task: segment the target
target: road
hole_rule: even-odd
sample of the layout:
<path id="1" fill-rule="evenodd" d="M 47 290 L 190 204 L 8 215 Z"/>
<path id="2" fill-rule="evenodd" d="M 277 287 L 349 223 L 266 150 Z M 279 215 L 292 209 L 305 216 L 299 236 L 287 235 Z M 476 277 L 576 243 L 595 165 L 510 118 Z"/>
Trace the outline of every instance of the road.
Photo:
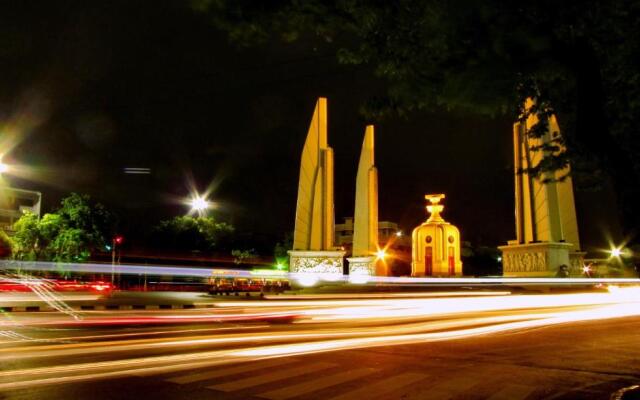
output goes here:
<path id="1" fill-rule="evenodd" d="M 335 298 L 315 296 L 243 301 L 224 301 L 212 310 L 168 310 L 125 312 L 95 311 L 72 315 L 58 313 L 4 314 L 0 340 L 0 399 L 137 399 L 147 397 L 158 399 L 432 399 L 535 399 L 608 398 L 616 389 L 640 383 L 640 293 L 636 287 L 603 292 L 561 294 L 513 295 L 506 293 L 426 293 L 421 296 L 403 293 Z"/>

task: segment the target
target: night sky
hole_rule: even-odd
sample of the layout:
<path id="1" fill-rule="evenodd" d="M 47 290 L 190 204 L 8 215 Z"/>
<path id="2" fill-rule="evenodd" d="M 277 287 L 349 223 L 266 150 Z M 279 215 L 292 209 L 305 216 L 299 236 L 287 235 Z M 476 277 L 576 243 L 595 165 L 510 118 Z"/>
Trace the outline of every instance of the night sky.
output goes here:
<path id="1" fill-rule="evenodd" d="M 366 68 L 337 65 L 334 47 L 308 39 L 292 44 L 273 43 L 262 47 L 238 49 L 203 16 L 193 12 L 185 1 L 69 2 L 15 1 L 3 5 L 0 21 L 0 126 L 6 136 L 11 127 L 23 141 L 5 155 L 4 161 L 28 165 L 35 171 L 28 179 L 10 178 L 14 185 L 43 191 L 45 211 L 57 205 L 60 198 L 71 191 L 87 193 L 121 215 L 121 229 L 135 238 L 158 220 L 187 212 L 176 200 L 189 194 L 189 179 L 202 191 L 212 183 L 216 217 L 267 241 L 276 241 L 293 228 L 300 153 L 317 96 L 329 98 L 329 142 L 335 153 L 336 223 L 353 214 L 355 175 L 366 120 L 357 111 L 363 102 L 385 87 Z M 499 245 L 514 237 L 511 122 L 509 117 L 482 118 L 438 112 L 409 115 L 409 119 L 388 119 L 376 125 L 376 159 L 379 171 L 380 219 L 395 221 L 408 231 L 425 219 L 423 194 L 446 192 L 444 217 L 461 228 L 463 239 L 476 244 Z M 584 243 L 602 243 L 605 215 L 596 215 L 592 209 L 593 194 L 578 195 L 578 212 Z M 149 167 L 152 175 L 124 175 L 123 167 Z"/>

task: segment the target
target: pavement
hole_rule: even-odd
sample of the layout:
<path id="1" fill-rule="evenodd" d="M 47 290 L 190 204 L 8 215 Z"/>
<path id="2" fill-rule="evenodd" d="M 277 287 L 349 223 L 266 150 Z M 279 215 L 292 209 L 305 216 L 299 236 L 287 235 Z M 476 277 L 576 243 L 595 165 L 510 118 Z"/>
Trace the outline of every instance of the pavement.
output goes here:
<path id="1" fill-rule="evenodd" d="M 158 399 L 245 399 L 249 400 L 382 399 L 609 399 L 614 392 L 640 383 L 640 321 L 637 298 L 609 296 L 600 292 L 571 295 L 510 296 L 455 298 L 408 298 L 331 300 L 304 298 L 300 300 L 230 301 L 212 310 L 86 311 L 82 318 L 129 319 L 128 325 L 85 325 L 59 313 L 7 313 L 0 326 L 0 399 L 137 399 L 147 397 Z M 287 312 L 299 313 L 303 318 L 295 323 L 271 323 L 262 319 L 231 321 L 219 320 L 220 314 L 250 316 L 277 315 Z M 171 325 L 144 324 L 151 317 L 174 321 Z"/>
<path id="2" fill-rule="evenodd" d="M 640 382 L 639 346 L 640 318 L 628 318 L 601 323 L 581 323 L 521 333 L 427 344 L 395 346 L 299 356 L 227 365 L 222 368 L 207 367 L 161 374 L 139 372 L 115 379 L 81 382 L 74 384 L 42 386 L 0 393 L 1 400 L 36 399 L 136 399 L 151 395 L 155 400 L 172 399 L 244 399 L 248 400 L 321 399 L 492 399 L 608 399 L 615 390 Z M 81 360 L 93 359 L 82 355 Z M 0 369 L 9 371 L 4 364 Z"/>

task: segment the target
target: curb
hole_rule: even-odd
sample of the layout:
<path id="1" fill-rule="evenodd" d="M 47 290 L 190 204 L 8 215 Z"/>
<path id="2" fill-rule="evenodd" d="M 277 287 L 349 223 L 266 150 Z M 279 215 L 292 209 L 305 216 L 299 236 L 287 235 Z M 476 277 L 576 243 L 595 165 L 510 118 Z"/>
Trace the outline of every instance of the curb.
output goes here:
<path id="1" fill-rule="evenodd" d="M 184 309 L 190 309 L 211 308 L 215 307 L 215 303 L 190 303 L 188 304 L 153 304 L 149 305 L 137 304 L 128 304 L 118 305 L 114 304 L 86 305 L 72 306 L 71 308 L 76 311 L 109 311 L 132 310 L 161 310 Z M 0 313 L 25 312 L 43 312 L 60 311 L 50 306 L 46 305 L 44 306 L 22 306 L 12 307 L 0 306 Z"/>

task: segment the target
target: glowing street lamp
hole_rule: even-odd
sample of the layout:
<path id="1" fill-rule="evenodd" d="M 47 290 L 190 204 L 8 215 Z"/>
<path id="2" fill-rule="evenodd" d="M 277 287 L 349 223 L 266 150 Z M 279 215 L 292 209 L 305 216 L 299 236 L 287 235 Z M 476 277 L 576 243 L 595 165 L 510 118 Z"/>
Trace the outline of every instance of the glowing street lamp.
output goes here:
<path id="1" fill-rule="evenodd" d="M 1 174 L 5 173 L 9 171 L 9 165 L 5 164 L 4 162 L 0 161 L 0 174 Z"/>
<path id="2" fill-rule="evenodd" d="M 376 257 L 379 259 L 384 259 L 387 255 L 385 250 L 383 249 L 381 249 L 376 252 Z"/>
<path id="3" fill-rule="evenodd" d="M 613 248 L 609 251 L 610 253 L 610 257 L 614 257 L 619 258 L 622 254 L 622 249 L 620 248 Z"/>
<path id="4" fill-rule="evenodd" d="M 206 199 L 199 195 L 194 196 L 190 201 L 191 211 L 196 212 L 201 215 L 204 214 L 207 209 L 210 208 L 210 204 Z"/>

